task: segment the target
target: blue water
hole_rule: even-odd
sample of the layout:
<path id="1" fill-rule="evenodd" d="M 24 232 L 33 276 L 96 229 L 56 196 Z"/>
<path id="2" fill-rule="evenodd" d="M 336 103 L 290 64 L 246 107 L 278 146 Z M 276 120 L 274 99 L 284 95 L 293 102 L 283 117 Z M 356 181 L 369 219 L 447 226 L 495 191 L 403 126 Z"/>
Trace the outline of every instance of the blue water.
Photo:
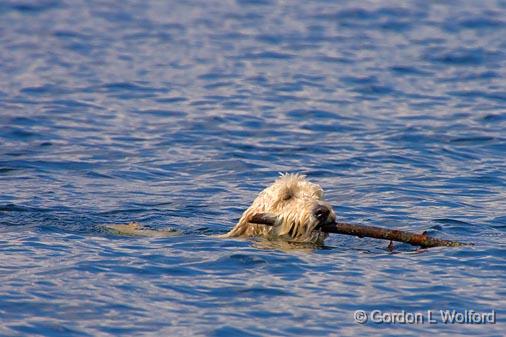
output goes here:
<path id="1" fill-rule="evenodd" d="M 506 1 L 391 2 L 242 0 L 238 1 L 4 1 L 0 4 L 0 335 L 88 336 L 137 335 L 164 336 L 230 336 L 459 335 L 504 335 L 506 325 Z M 217 239 L 211 235 L 227 232 L 258 193 L 282 172 L 305 172 L 311 181 L 322 185 L 340 220 L 430 233 L 437 237 L 474 242 L 474 247 L 420 250 L 401 244 L 391 254 L 385 241 L 331 235 L 324 249 L 288 250 L 265 247 L 253 241 Z M 353 311 L 418 312 L 446 309 L 496 311 L 497 324 L 356 324 Z M 153 228 L 179 230 L 182 235 L 165 238 L 121 237 L 101 230 L 101 224 L 137 221 Z"/>

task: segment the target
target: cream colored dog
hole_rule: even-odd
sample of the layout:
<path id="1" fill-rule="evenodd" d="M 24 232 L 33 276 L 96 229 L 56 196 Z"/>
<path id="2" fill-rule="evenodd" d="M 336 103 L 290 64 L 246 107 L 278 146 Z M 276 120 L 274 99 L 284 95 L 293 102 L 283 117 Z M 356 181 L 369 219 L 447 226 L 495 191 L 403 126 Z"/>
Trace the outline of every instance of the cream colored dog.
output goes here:
<path id="1" fill-rule="evenodd" d="M 304 175 L 297 174 L 282 174 L 273 184 L 262 191 L 253 202 L 251 206 L 245 211 L 239 221 L 231 231 L 220 237 L 261 237 L 269 239 L 279 239 L 291 242 L 316 244 L 322 245 L 328 234 L 320 231 L 319 226 L 336 221 L 336 216 L 330 204 L 324 201 L 324 193 L 321 187 L 306 180 Z M 252 223 L 252 218 L 259 214 L 265 214 L 274 219 L 275 225 L 269 226 Z"/>
<path id="2" fill-rule="evenodd" d="M 321 187 L 306 180 L 304 175 L 296 174 L 282 174 L 273 184 L 262 191 L 244 213 L 233 229 L 226 234 L 217 236 L 223 238 L 248 237 L 260 237 L 271 240 L 279 240 L 289 242 L 322 245 L 328 234 L 319 230 L 319 226 L 336 221 L 336 216 L 330 204 L 324 201 L 324 193 Z M 152 230 L 134 222 L 127 224 L 119 225 L 115 224 L 105 225 L 106 230 L 120 235 L 143 236 L 168 236 L 177 235 L 179 232 L 172 231 Z M 273 220 L 273 226 L 252 223 L 254 215 L 264 214 Z"/>

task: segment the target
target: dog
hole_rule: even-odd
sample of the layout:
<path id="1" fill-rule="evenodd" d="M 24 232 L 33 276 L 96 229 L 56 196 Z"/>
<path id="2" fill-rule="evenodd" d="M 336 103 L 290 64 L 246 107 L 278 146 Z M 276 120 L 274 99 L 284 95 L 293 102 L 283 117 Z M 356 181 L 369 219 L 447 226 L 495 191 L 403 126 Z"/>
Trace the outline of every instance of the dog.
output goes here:
<path id="1" fill-rule="evenodd" d="M 252 204 L 242 215 L 239 221 L 232 230 L 225 234 L 216 236 L 221 238 L 260 237 L 271 241 L 276 240 L 289 243 L 319 245 L 323 245 L 328 235 L 319 229 L 323 225 L 335 222 L 336 215 L 330 204 L 324 200 L 324 190 L 318 185 L 307 181 L 305 176 L 300 174 L 283 174 L 270 186 L 261 191 Z M 137 223 L 133 222 L 128 224 L 110 224 L 104 226 L 107 231 L 118 235 L 141 236 L 157 237 L 178 235 L 178 231 L 166 230 L 155 230 L 147 228 Z M 260 214 L 269 217 L 272 222 L 272 226 L 254 223 L 252 218 Z"/>
<path id="2" fill-rule="evenodd" d="M 336 215 L 330 204 L 324 200 L 324 190 L 318 185 L 307 181 L 305 176 L 300 174 L 283 174 L 270 186 L 261 191 L 252 204 L 242 215 L 239 221 L 231 231 L 219 237 L 227 238 L 246 237 L 259 237 L 271 240 L 282 240 L 295 243 L 322 245 L 329 234 L 323 232 L 318 228 L 326 224 L 335 222 Z M 258 224 L 252 222 L 254 216 L 260 214 L 268 215 L 274 222 L 273 226 Z"/>

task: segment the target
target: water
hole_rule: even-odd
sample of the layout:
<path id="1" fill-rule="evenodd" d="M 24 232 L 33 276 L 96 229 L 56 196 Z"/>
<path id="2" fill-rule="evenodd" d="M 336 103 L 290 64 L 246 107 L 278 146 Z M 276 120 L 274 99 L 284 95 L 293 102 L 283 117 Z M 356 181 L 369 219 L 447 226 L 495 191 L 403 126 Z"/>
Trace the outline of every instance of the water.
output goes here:
<path id="1" fill-rule="evenodd" d="M 506 298 L 505 276 L 506 236 L 506 5 L 504 1 L 393 2 L 275 1 L 73 1 L 41 0 L 0 2 L 0 334 L 12 336 L 203 335 L 213 336 L 364 335 L 501 335 L 505 332 Z M 264 247 L 252 241 L 214 239 L 211 235 L 226 232 L 258 193 L 284 171 L 301 172 L 324 187 L 341 220 L 418 231 L 428 230 L 437 237 L 475 242 L 475 247 L 421 250 L 399 244 L 393 254 L 385 250 L 387 242 L 332 235 L 325 249 L 289 251 Z M 353 311 L 416 312 L 445 309 L 496 311 L 497 324 L 356 324 Z M 100 224 L 134 221 L 156 228 L 179 230 L 183 235 L 165 238 L 143 238 L 115 236 L 101 230 Z"/>

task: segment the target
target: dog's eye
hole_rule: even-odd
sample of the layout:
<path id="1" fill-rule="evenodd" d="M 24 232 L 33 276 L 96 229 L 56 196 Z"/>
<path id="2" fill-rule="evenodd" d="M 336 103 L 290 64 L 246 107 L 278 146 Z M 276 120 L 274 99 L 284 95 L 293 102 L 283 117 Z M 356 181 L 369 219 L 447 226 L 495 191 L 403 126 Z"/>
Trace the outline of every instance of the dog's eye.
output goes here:
<path id="1" fill-rule="evenodd" d="M 289 200 L 294 197 L 294 189 L 288 186 L 284 186 L 278 193 L 278 200 L 286 201 Z"/>

